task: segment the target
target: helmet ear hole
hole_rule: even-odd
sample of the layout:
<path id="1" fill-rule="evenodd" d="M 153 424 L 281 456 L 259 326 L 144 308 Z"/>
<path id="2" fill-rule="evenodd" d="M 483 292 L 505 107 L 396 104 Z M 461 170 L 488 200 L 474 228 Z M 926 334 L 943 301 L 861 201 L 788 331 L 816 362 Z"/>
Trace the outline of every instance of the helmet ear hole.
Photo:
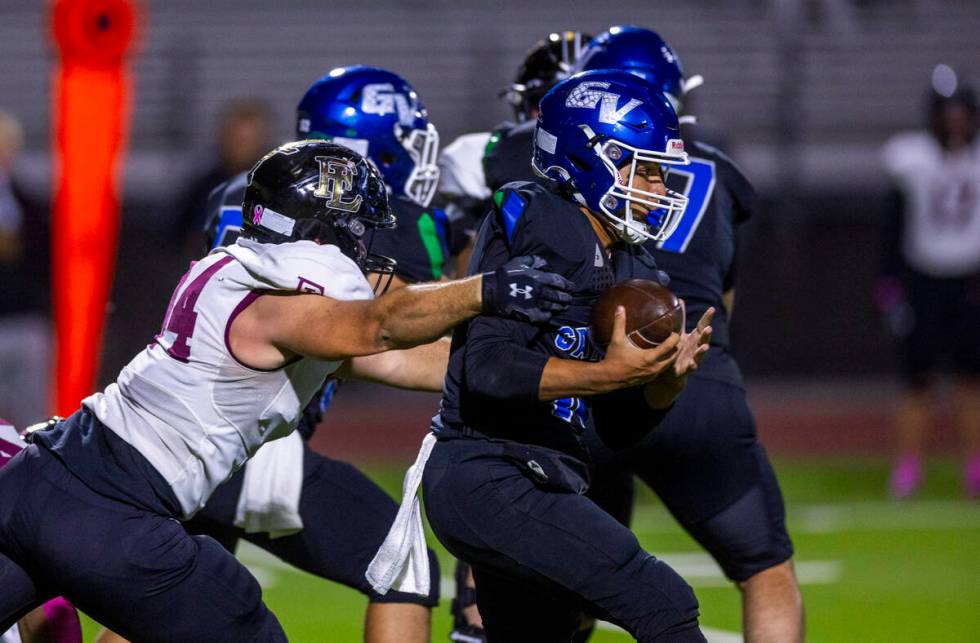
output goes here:
<path id="1" fill-rule="evenodd" d="M 569 154 L 567 157 L 569 161 L 577 170 L 585 172 L 586 171 L 590 171 L 592 168 L 592 164 L 589 163 L 584 159 L 577 155 Z"/>

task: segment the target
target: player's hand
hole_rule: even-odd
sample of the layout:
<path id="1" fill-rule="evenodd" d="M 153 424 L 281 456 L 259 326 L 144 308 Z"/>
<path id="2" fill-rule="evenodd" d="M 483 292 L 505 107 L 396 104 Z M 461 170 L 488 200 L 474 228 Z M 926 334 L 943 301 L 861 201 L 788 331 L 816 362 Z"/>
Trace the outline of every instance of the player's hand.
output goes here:
<path id="1" fill-rule="evenodd" d="M 617 385 L 617 389 L 643 384 L 656 378 L 666 371 L 670 371 L 679 354 L 678 347 L 680 336 L 674 332 L 659 346 L 648 349 L 640 349 L 626 337 L 626 314 L 623 306 L 618 306 L 614 316 L 612 336 L 602 364 L 607 370 L 608 375 Z"/>
<path id="2" fill-rule="evenodd" d="M 550 320 L 552 316 L 565 310 L 572 299 L 570 292 L 574 284 L 560 275 L 546 271 L 547 263 L 542 258 L 535 256 L 520 256 L 512 259 L 497 270 L 482 274 L 482 309 L 486 313 L 513 318 L 534 323 L 541 323 Z"/>
<path id="3" fill-rule="evenodd" d="M 678 342 L 677 358 L 674 362 L 673 367 L 664 371 L 660 376 L 646 384 L 643 392 L 649 406 L 656 409 L 668 408 L 686 386 L 687 376 L 701 365 L 708 352 L 712 330 L 710 324 L 715 312 L 715 308 L 709 308 L 701 317 L 695 329 L 689 333 L 683 333 Z"/>
<path id="4" fill-rule="evenodd" d="M 698 368 L 705 358 L 709 349 L 712 329 L 710 325 L 716 310 L 712 307 L 703 314 L 694 330 L 689 333 L 683 333 L 678 344 L 678 357 L 674 364 L 673 375 L 679 378 L 684 377 Z"/>

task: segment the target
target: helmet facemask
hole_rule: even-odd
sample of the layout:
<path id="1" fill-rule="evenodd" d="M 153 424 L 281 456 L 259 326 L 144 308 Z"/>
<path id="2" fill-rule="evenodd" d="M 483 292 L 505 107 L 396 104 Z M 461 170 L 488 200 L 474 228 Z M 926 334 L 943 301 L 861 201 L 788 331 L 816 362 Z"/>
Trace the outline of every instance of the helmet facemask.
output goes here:
<path id="1" fill-rule="evenodd" d="M 338 246 L 344 254 L 352 259 L 365 275 L 375 275 L 376 279 L 372 285 L 372 289 L 376 295 L 380 295 L 387 291 L 395 272 L 396 261 L 389 257 L 371 252 L 376 230 L 394 228 L 394 222 L 382 222 L 381 224 L 365 226 L 364 222 L 355 217 L 350 218 L 337 220 L 331 225 L 333 234 L 327 241 Z M 322 224 L 326 226 L 331 224 Z"/>
<path id="2" fill-rule="evenodd" d="M 438 132 L 432 123 L 427 123 L 424 129 L 418 128 L 406 130 L 399 125 L 395 124 L 395 134 L 407 152 L 413 162 L 413 166 L 405 182 L 404 189 L 405 195 L 412 201 L 423 207 L 427 207 L 431 201 L 436 191 L 440 175 L 440 170 L 437 163 L 439 147 L 439 137 Z"/>
<path id="3" fill-rule="evenodd" d="M 662 167 L 665 180 L 670 165 L 688 165 L 689 160 L 680 140 L 669 140 L 666 151 L 660 151 L 638 148 L 614 139 L 596 140 L 591 147 L 611 175 L 612 183 L 599 200 L 598 206 L 621 239 L 631 244 L 641 244 L 648 240 L 661 241 L 669 237 L 676 228 L 689 199 L 681 194 L 669 189 L 663 195 L 633 187 L 637 172 L 638 165 L 642 163 L 656 163 Z M 642 220 L 634 215 L 634 206 L 639 206 L 648 213 Z M 588 126 L 581 125 L 583 132 L 591 139 L 598 139 Z M 629 171 L 624 185 L 620 170 L 628 165 Z"/>

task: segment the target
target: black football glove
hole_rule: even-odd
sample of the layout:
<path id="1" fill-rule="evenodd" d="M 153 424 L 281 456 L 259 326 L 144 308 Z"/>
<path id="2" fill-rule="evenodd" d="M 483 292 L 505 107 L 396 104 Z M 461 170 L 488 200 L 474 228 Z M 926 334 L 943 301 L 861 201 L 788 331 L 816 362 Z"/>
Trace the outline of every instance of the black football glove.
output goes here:
<path id="1" fill-rule="evenodd" d="M 534 323 L 547 322 L 555 314 L 564 311 L 572 300 L 570 292 L 575 285 L 560 275 L 546 271 L 547 263 L 542 258 L 535 256 L 520 256 L 512 259 L 495 271 L 484 273 L 482 283 L 482 305 L 485 313 L 509 317 Z"/>

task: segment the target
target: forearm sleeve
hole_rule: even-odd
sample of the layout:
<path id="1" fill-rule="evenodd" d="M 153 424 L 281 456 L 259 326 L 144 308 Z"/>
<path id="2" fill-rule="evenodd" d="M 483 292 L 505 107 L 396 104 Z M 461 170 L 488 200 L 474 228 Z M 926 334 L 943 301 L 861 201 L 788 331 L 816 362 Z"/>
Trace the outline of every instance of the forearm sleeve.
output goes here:
<path id="1" fill-rule="evenodd" d="M 537 400 L 542 374 L 550 356 L 526 348 L 536 332 L 534 326 L 494 317 L 480 316 L 471 323 L 467 340 L 464 366 L 467 385 L 471 391 L 484 396 L 505 400 Z"/>

